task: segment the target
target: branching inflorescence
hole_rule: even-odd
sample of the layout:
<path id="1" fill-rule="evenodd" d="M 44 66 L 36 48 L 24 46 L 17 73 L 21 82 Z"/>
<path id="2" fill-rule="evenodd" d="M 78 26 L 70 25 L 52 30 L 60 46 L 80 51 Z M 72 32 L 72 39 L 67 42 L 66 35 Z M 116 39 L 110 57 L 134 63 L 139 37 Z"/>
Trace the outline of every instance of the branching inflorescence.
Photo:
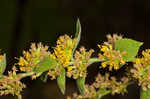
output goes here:
<path id="1" fill-rule="evenodd" d="M 26 85 L 21 82 L 21 78 L 22 79 L 28 76 L 32 77 L 32 79 L 37 79 L 35 78 L 42 76 L 40 75 L 45 75 L 46 79 L 50 76 L 51 80 L 56 79 L 59 87 L 62 93 L 65 94 L 66 78 L 67 77 L 75 79 L 80 93 L 74 93 L 71 98 L 69 95 L 67 99 L 99 99 L 108 94 L 123 94 L 127 92 L 127 87 L 133 83 L 138 83 L 139 86 L 141 86 L 141 99 L 149 99 L 150 97 L 145 94 L 150 94 L 150 54 L 150 49 L 145 49 L 147 50 L 142 51 L 142 57 L 137 56 L 139 48 L 143 43 L 128 38 L 124 38 L 120 35 L 115 34 L 113 35 L 107 35 L 108 41 L 101 44 L 98 44 L 99 52 L 96 57 L 91 57 L 94 52 L 94 49 L 87 50 L 83 46 L 79 48 L 79 50 L 76 49 L 79 43 L 81 34 L 81 26 L 79 20 L 77 22 L 77 27 L 76 34 L 74 38 L 67 36 L 69 35 L 60 36 L 57 41 L 55 46 L 52 51 L 49 51 L 48 46 L 45 46 L 40 43 L 36 44 L 32 42 L 31 48 L 27 51 L 23 51 L 23 55 L 18 59 L 18 63 L 15 63 L 12 70 L 8 71 L 8 75 L 3 74 L 5 70 L 6 66 L 6 55 L 0 55 L 0 95 L 4 95 L 11 94 L 18 97 L 18 99 L 22 99 L 21 92 Z M 87 69 L 90 65 L 94 63 L 99 61 L 100 69 L 108 68 L 107 73 L 103 74 L 99 73 L 98 74 L 94 81 L 91 85 L 85 84 L 87 75 L 88 74 Z M 111 76 L 108 71 L 116 71 L 120 69 L 121 67 L 126 66 L 128 62 L 132 62 L 133 66 L 129 71 L 128 74 L 124 73 L 123 77 L 119 79 L 113 76 Z M 16 72 L 19 71 L 19 73 Z"/>
<path id="2" fill-rule="evenodd" d="M 80 51 L 76 51 L 74 55 L 74 58 L 73 63 L 70 67 L 69 65 L 67 75 L 69 77 L 73 76 L 74 79 L 76 79 L 80 77 L 81 77 L 85 78 L 87 74 L 86 67 L 87 69 L 88 63 L 88 62 L 91 56 L 94 51 L 94 50 L 91 49 L 90 51 L 86 52 L 85 48 L 83 46 L 82 48 L 81 46 Z"/>
<path id="3" fill-rule="evenodd" d="M 57 78 L 55 77 L 61 74 L 61 70 L 64 68 L 68 68 L 69 71 L 70 67 L 70 62 L 72 58 L 72 53 L 75 46 L 76 38 L 74 39 L 71 38 L 67 35 L 63 35 L 65 36 L 60 36 L 58 40 L 57 41 L 57 45 L 58 46 L 54 47 L 54 51 L 51 55 L 50 53 L 50 56 L 57 61 L 58 64 L 59 65 L 54 68 L 48 71 L 50 72 L 48 74 L 53 78 L 51 79 Z"/>

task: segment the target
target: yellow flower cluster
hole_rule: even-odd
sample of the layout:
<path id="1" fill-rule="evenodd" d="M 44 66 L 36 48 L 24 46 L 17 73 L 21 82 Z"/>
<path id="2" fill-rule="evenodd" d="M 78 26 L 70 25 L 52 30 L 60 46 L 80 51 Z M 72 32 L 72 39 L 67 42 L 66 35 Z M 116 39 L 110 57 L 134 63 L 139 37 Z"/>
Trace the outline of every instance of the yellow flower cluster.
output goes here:
<path id="1" fill-rule="evenodd" d="M 57 41 L 57 45 L 54 49 L 54 53 L 50 54 L 50 56 L 57 60 L 59 64 L 65 66 L 63 67 L 67 67 L 72 57 L 72 52 L 75 45 L 75 43 L 76 39 L 73 39 L 66 35 L 62 36 L 61 35 Z"/>
<path id="2" fill-rule="evenodd" d="M 124 65 L 125 63 L 125 62 L 122 56 L 126 54 L 126 52 L 122 52 L 122 53 L 119 51 L 113 50 L 113 48 L 111 44 L 106 44 L 108 45 L 104 44 L 106 45 L 99 45 L 97 46 L 101 49 L 99 50 L 103 53 L 99 53 L 98 57 L 99 55 L 99 59 L 104 59 L 107 61 L 102 62 L 101 65 L 104 69 L 106 66 L 109 66 L 109 70 L 112 70 L 114 67 L 115 70 L 119 69 L 119 65 Z"/>
<path id="3" fill-rule="evenodd" d="M 85 78 L 87 73 L 86 68 L 87 70 L 88 62 L 91 56 L 94 51 L 95 50 L 90 49 L 92 50 L 86 51 L 86 50 L 83 46 L 82 48 L 81 46 L 80 51 L 76 51 L 74 55 L 74 60 L 72 66 L 69 66 L 67 69 L 67 76 L 69 77 L 73 76 L 74 79 L 77 79 L 79 77 L 84 77 Z"/>
<path id="4" fill-rule="evenodd" d="M 142 55 L 144 55 L 140 58 L 136 58 L 135 62 L 134 63 L 134 67 L 135 68 L 131 69 L 131 73 L 133 73 L 133 77 L 137 79 L 139 83 L 140 87 L 141 85 L 143 90 L 147 90 L 147 88 L 150 88 L 150 79 L 149 81 L 150 77 L 150 49 L 146 49 L 145 51 L 142 51 Z"/>
<path id="5" fill-rule="evenodd" d="M 68 68 L 68 70 L 70 70 L 73 68 L 69 66 L 69 64 L 72 58 L 73 49 L 74 49 L 76 41 L 76 37 L 75 39 L 70 38 L 68 35 L 63 35 L 65 36 L 60 36 L 57 41 L 57 45 L 58 46 L 54 47 L 54 52 L 50 54 L 50 57 L 54 58 L 57 62 L 58 64 L 59 65 L 54 68 L 48 71 L 50 72 L 49 73 L 48 72 L 49 76 L 53 77 L 50 79 L 55 79 L 57 75 L 60 75 L 62 69 L 64 68 Z"/>
<path id="6" fill-rule="evenodd" d="M 34 67 L 35 69 L 37 65 L 43 57 L 44 56 L 49 56 L 50 54 L 49 50 L 48 52 L 47 49 L 48 51 L 48 46 L 43 46 L 40 42 L 36 47 L 36 45 L 34 42 L 31 46 L 31 49 L 28 51 L 23 51 L 23 57 L 20 57 L 19 60 L 18 65 L 20 66 L 20 70 L 25 72 L 29 72 L 33 71 Z"/>

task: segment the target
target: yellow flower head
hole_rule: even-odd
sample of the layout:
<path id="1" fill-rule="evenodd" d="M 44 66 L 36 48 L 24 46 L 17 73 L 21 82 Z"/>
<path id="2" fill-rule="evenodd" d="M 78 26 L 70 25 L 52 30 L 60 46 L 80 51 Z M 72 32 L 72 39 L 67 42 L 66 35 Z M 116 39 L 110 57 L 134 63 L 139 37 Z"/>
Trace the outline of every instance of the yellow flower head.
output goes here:
<path id="1" fill-rule="evenodd" d="M 57 60 L 59 64 L 63 65 L 63 66 L 67 67 L 72 57 L 72 52 L 75 45 L 76 39 L 73 39 L 66 35 L 62 36 L 61 35 L 57 41 L 57 45 L 54 49 L 54 53 L 50 54 L 50 56 Z"/>
<path id="2" fill-rule="evenodd" d="M 40 43 L 36 45 L 34 42 L 31 46 L 31 50 L 30 48 L 29 51 L 23 51 L 23 56 L 19 58 L 18 66 L 19 65 L 20 66 L 20 70 L 25 72 L 29 72 L 34 71 L 32 70 L 38 66 L 38 64 L 44 56 L 49 56 L 50 54 L 49 50 L 48 52 L 47 49 L 48 51 L 48 46 L 44 46 Z"/>
<path id="3" fill-rule="evenodd" d="M 96 45 L 100 48 L 100 51 L 105 52 L 106 52 L 113 49 L 112 46 L 113 45 L 108 44 L 110 45 L 98 45 L 100 44 Z"/>
<path id="4" fill-rule="evenodd" d="M 74 60 L 72 66 L 70 66 L 66 69 L 68 70 L 67 73 L 68 78 L 69 77 L 74 77 L 72 78 L 76 79 L 80 77 L 86 77 L 87 71 L 86 71 L 88 64 L 88 62 L 91 56 L 94 51 L 95 50 L 90 49 L 92 50 L 86 51 L 86 50 L 83 46 L 82 48 L 81 46 L 80 51 L 76 51 L 74 55 Z"/>
<path id="5" fill-rule="evenodd" d="M 102 46 L 101 50 L 102 52 L 106 52 L 108 50 L 107 46 Z"/>
<path id="6" fill-rule="evenodd" d="M 58 38 L 56 47 L 54 47 L 54 52 L 50 54 L 50 58 L 51 57 L 57 61 L 58 64 L 59 65 L 54 68 L 50 70 L 49 71 L 49 76 L 53 77 L 50 79 L 54 79 L 58 76 L 56 75 L 60 75 L 61 71 L 63 68 L 67 68 L 68 71 L 72 71 L 73 67 L 71 66 L 69 66 L 69 64 L 72 58 L 73 49 L 74 49 L 76 43 L 76 39 L 77 38 L 73 39 L 70 37 L 66 35 L 62 36 L 61 36 Z"/>
<path id="7" fill-rule="evenodd" d="M 103 59 L 101 60 L 105 59 L 105 61 L 101 63 L 101 66 L 104 68 L 108 66 L 109 66 L 109 70 L 112 70 L 113 67 L 115 70 L 119 69 L 119 65 L 124 65 L 125 63 L 125 62 L 122 56 L 126 54 L 125 52 L 123 53 L 122 53 L 119 51 L 113 50 L 113 48 L 111 44 L 107 44 L 107 43 L 103 45 L 99 45 L 97 46 L 101 49 L 99 50 L 103 52 L 104 53 L 99 53 L 99 59 Z"/>

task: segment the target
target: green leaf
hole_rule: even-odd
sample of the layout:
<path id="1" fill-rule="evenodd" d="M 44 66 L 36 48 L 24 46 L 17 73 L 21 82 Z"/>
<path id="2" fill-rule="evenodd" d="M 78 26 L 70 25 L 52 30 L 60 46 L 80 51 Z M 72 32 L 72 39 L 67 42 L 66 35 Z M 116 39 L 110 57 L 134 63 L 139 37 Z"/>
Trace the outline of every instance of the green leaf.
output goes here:
<path id="1" fill-rule="evenodd" d="M 141 87 L 140 99 L 150 99 L 150 90 L 149 87 L 146 91 L 142 90 L 142 89 Z"/>
<path id="2" fill-rule="evenodd" d="M 81 27 L 80 20 L 78 18 L 76 25 L 76 31 L 75 38 L 77 38 L 77 40 L 75 46 L 73 50 L 73 53 L 71 54 L 75 54 L 74 53 L 80 41 L 81 35 Z M 73 56 L 73 55 L 72 55 L 72 56 Z"/>
<path id="3" fill-rule="evenodd" d="M 34 72 L 44 72 L 52 68 L 57 65 L 56 59 L 55 61 L 53 58 L 52 58 L 48 56 L 44 56 L 46 57 L 42 57 L 44 58 L 39 62 L 37 67 L 35 68 Z"/>
<path id="4" fill-rule="evenodd" d="M 81 77 L 77 79 L 77 83 L 78 89 L 82 96 L 84 93 L 84 88 L 85 82 L 85 78 L 81 78 Z"/>
<path id="5" fill-rule="evenodd" d="M 115 50 L 119 50 L 121 52 L 126 51 L 126 53 L 127 54 L 123 55 L 123 59 L 128 62 L 129 61 L 133 61 L 138 52 L 138 51 L 140 47 L 143 43 L 141 42 L 130 39 L 125 38 L 123 39 L 117 40 L 115 43 Z"/>
<path id="6" fill-rule="evenodd" d="M 105 59 L 94 58 L 90 58 L 88 61 L 88 66 L 92 64 L 97 62 L 101 62 L 105 60 Z"/>
<path id="7" fill-rule="evenodd" d="M 60 74 L 57 78 L 57 83 L 63 95 L 64 93 L 65 95 L 65 89 L 66 79 L 66 75 L 65 77 L 66 72 L 64 68 L 63 70 L 62 68 L 61 75 Z"/>
<path id="8" fill-rule="evenodd" d="M 4 72 L 6 68 L 6 54 L 4 54 L 1 61 L 0 62 L 0 74 L 1 76 Z"/>
<path id="9" fill-rule="evenodd" d="M 98 97 L 97 95 L 96 99 L 100 99 L 104 96 L 112 92 L 111 91 L 111 90 L 104 89 L 100 89 L 97 91 Z"/>
<path id="10" fill-rule="evenodd" d="M 75 37 L 79 38 L 78 37 L 80 38 L 79 34 L 81 34 L 81 27 L 80 20 L 78 18 L 76 25 L 76 32 Z"/>

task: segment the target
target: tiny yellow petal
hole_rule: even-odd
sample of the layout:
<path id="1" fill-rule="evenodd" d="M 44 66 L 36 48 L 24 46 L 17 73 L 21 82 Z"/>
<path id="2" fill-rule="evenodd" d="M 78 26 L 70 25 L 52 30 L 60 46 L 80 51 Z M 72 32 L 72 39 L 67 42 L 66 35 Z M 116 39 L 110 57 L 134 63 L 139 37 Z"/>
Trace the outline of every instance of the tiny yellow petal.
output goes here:
<path id="1" fill-rule="evenodd" d="M 21 72 L 22 71 L 25 71 L 24 67 L 20 67 Z"/>
<path id="2" fill-rule="evenodd" d="M 142 55 L 145 56 L 146 52 L 144 51 L 142 51 Z"/>
<path id="3" fill-rule="evenodd" d="M 141 64 L 141 59 L 137 58 L 135 62 L 137 63 L 135 64 Z"/>
<path id="4" fill-rule="evenodd" d="M 150 53 L 150 49 L 148 49 L 147 52 Z"/>
<path id="5" fill-rule="evenodd" d="M 101 50 L 102 52 L 106 52 L 107 48 L 106 46 L 102 46 Z"/>
<path id="6" fill-rule="evenodd" d="M 100 48 L 101 48 L 101 45 L 98 44 L 97 46 Z"/>
<path id="7" fill-rule="evenodd" d="M 57 43 L 58 45 L 61 44 L 60 40 L 57 40 Z"/>
<path id="8" fill-rule="evenodd" d="M 30 54 L 31 53 L 27 52 L 24 54 L 26 59 L 29 59 L 30 58 Z"/>
<path id="9" fill-rule="evenodd" d="M 106 66 L 107 66 L 105 62 L 102 62 L 101 64 L 104 69 Z"/>
<path id="10" fill-rule="evenodd" d="M 113 62 L 108 63 L 112 66 L 113 66 Z"/>
<path id="11" fill-rule="evenodd" d="M 122 64 L 125 64 L 125 61 L 124 60 L 120 60 L 121 65 Z"/>
<path id="12" fill-rule="evenodd" d="M 68 69 L 68 72 L 72 70 L 73 69 L 72 66 L 70 66 L 66 69 Z"/>
<path id="13" fill-rule="evenodd" d="M 114 68 L 116 71 L 119 67 L 118 66 L 118 64 L 114 64 Z"/>
<path id="14" fill-rule="evenodd" d="M 109 45 L 109 49 L 112 50 L 112 45 Z"/>
<path id="15" fill-rule="evenodd" d="M 28 62 L 22 57 L 20 57 L 18 65 L 22 66 L 27 65 L 28 65 Z"/>

